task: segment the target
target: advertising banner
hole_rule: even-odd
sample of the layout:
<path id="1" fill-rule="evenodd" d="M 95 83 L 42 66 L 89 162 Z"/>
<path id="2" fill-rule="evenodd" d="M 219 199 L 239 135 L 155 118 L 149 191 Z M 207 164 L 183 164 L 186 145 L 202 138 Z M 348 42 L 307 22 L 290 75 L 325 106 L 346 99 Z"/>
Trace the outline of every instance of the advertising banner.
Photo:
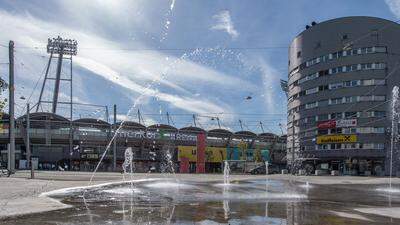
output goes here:
<path id="1" fill-rule="evenodd" d="M 196 162 L 197 160 L 197 147 L 195 146 L 178 146 L 178 160 L 181 161 L 182 161 L 183 158 L 185 158 L 190 162 Z"/>
<path id="2" fill-rule="evenodd" d="M 324 135 L 322 136 L 318 136 L 317 139 L 317 144 L 335 143 L 352 143 L 357 142 L 357 136 L 355 135 Z"/>
<path id="3" fill-rule="evenodd" d="M 206 147 L 206 162 L 217 163 L 222 163 L 226 158 L 226 148 L 218 147 Z"/>
<path id="4" fill-rule="evenodd" d="M 353 127 L 357 126 L 357 119 L 342 119 L 338 120 L 331 120 L 319 122 L 318 123 L 317 125 L 318 129 L 327 129 L 336 128 L 349 127 Z"/>
<path id="5" fill-rule="evenodd" d="M 326 129 L 335 128 L 336 126 L 336 121 L 334 120 L 330 120 L 326 121 L 318 122 L 317 125 L 318 129 Z"/>
<path id="6" fill-rule="evenodd" d="M 340 128 L 343 127 L 353 127 L 357 126 L 357 119 L 340 119 L 342 120 L 337 120 L 336 123 L 336 127 Z"/>

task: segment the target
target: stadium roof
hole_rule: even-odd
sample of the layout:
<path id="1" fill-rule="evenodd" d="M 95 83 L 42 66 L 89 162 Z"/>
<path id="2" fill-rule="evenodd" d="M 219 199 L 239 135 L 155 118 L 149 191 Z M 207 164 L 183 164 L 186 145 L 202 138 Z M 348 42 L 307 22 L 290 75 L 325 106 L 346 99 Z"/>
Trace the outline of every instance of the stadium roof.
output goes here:
<path id="1" fill-rule="evenodd" d="M 241 138 L 253 138 L 257 137 L 257 134 L 254 133 L 250 131 L 239 131 L 234 133 L 234 137 Z"/>
<path id="2" fill-rule="evenodd" d="M 29 118 L 32 120 L 37 120 L 52 121 L 69 122 L 70 120 L 64 117 L 57 114 L 52 113 L 48 112 L 35 112 L 29 114 Z M 26 114 L 23 115 L 16 119 L 18 120 L 23 120 L 26 116 Z"/>
<path id="3" fill-rule="evenodd" d="M 258 135 L 259 137 L 266 138 L 273 138 L 280 137 L 278 135 L 271 133 L 262 133 Z"/>
<path id="4" fill-rule="evenodd" d="M 123 124 L 123 129 L 141 130 L 147 129 L 145 128 L 147 127 L 142 124 L 132 121 L 125 121 Z M 117 127 L 118 128 L 121 124 L 123 122 L 118 122 L 116 123 Z"/>
<path id="5" fill-rule="evenodd" d="M 208 131 L 208 136 L 215 137 L 230 137 L 233 133 L 231 131 L 224 129 L 213 129 Z"/>
<path id="6" fill-rule="evenodd" d="M 148 126 L 147 129 L 151 130 L 155 130 L 160 129 L 166 131 L 178 131 L 178 129 L 170 125 L 164 124 L 153 124 L 155 125 Z"/>
<path id="7" fill-rule="evenodd" d="M 102 126 L 108 126 L 112 125 L 107 122 L 99 119 L 89 118 L 79 118 L 81 119 L 74 120 L 73 123 L 78 124 L 90 125 L 91 127 Z"/>
<path id="8" fill-rule="evenodd" d="M 198 127 L 191 126 L 189 127 L 184 127 L 179 129 L 180 132 L 191 133 L 197 133 L 195 134 L 201 133 L 205 133 L 207 132 L 203 129 Z"/>
<path id="9" fill-rule="evenodd" d="M 164 131 L 188 133 L 196 134 L 201 133 L 206 133 L 210 137 L 214 137 L 225 138 L 229 137 L 240 138 L 255 138 L 257 137 L 261 139 L 281 138 L 285 138 L 287 135 L 279 135 L 272 133 L 265 133 L 257 134 L 251 131 L 239 131 L 234 133 L 226 129 L 212 129 L 207 131 L 202 128 L 193 126 L 184 127 L 179 129 L 173 126 L 165 124 L 157 124 L 151 125 L 146 128 L 146 126 L 142 124 L 132 121 L 125 121 L 123 125 L 123 129 L 142 130 L 155 130 L 159 129 Z M 60 122 L 58 124 L 64 123 L 69 124 L 70 120 L 60 115 L 47 112 L 35 112 L 30 114 L 30 118 L 32 122 L 31 126 L 35 127 L 42 126 L 39 122 L 40 121 Z M 91 127 L 107 127 L 111 126 L 111 124 L 103 120 L 92 118 L 81 118 L 72 121 L 76 125 Z M 7 113 L 3 113 L 3 117 L 2 120 L 5 121 L 9 119 L 9 115 Z M 25 114 L 16 120 L 23 120 L 26 116 Z M 116 125 L 120 126 L 121 122 L 117 122 Z"/>

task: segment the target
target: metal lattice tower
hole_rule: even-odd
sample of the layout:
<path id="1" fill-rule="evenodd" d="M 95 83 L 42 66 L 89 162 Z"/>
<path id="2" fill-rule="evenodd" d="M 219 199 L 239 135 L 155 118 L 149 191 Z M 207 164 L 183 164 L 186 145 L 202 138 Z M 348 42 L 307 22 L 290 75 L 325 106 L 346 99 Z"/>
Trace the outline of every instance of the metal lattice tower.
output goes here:
<path id="1" fill-rule="evenodd" d="M 70 105 L 70 116 L 72 121 L 72 112 L 73 108 L 72 97 L 72 56 L 75 56 L 77 53 L 77 41 L 69 39 L 63 39 L 59 36 L 56 38 L 48 39 L 47 51 L 50 55 L 45 74 L 38 102 L 36 108 L 36 112 L 38 112 L 40 107 L 45 103 L 52 103 L 52 113 L 57 113 L 57 104 L 66 104 Z M 65 81 L 70 83 L 70 102 L 59 102 L 58 100 L 60 85 L 60 81 Z M 54 88 L 52 101 L 46 101 L 42 100 L 43 94 L 46 84 L 47 80 L 54 80 Z M 68 78 L 61 78 L 63 60 L 70 60 L 70 72 Z M 53 58 L 57 58 L 57 67 L 55 77 L 49 77 L 49 71 L 51 64 Z"/>

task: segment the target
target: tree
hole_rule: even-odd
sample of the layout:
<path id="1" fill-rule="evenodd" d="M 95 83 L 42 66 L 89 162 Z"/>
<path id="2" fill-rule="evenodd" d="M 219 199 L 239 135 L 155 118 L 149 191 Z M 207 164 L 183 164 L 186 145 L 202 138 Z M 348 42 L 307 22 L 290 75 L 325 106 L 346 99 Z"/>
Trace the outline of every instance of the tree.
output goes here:
<path id="1" fill-rule="evenodd" d="M 247 160 L 246 149 L 247 151 L 247 143 L 243 141 L 242 141 L 237 145 L 239 146 L 237 146 L 241 154 L 240 157 L 241 160 Z"/>
<path id="2" fill-rule="evenodd" d="M 260 146 L 257 145 L 255 151 L 255 162 L 260 162 L 264 161 L 262 159 L 261 150 Z"/>

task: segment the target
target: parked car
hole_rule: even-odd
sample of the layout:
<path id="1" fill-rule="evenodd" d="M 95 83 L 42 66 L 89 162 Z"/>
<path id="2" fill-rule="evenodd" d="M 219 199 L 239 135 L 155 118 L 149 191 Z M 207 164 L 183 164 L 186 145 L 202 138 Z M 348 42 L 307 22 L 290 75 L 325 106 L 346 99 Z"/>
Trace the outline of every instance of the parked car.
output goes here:
<path id="1" fill-rule="evenodd" d="M 265 165 L 261 165 L 263 166 L 259 166 L 249 171 L 249 173 L 254 174 L 266 174 L 266 169 Z M 271 164 L 269 164 L 268 169 L 268 174 L 278 174 L 280 172 L 279 167 L 279 166 Z"/>

